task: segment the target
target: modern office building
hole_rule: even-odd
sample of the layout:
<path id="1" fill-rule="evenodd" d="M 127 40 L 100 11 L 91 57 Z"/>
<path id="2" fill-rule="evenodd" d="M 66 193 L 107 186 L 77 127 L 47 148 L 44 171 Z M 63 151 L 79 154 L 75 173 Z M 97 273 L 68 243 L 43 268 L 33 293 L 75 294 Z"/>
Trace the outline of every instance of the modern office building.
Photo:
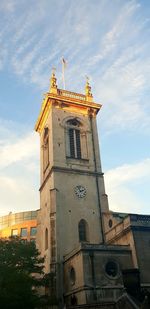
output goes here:
<path id="1" fill-rule="evenodd" d="M 13 236 L 17 236 L 21 237 L 22 241 L 36 241 L 37 223 L 37 211 L 25 211 L 27 212 L 14 213 L 10 213 L 7 215 L 0 217 L 0 238 L 7 238 Z"/>

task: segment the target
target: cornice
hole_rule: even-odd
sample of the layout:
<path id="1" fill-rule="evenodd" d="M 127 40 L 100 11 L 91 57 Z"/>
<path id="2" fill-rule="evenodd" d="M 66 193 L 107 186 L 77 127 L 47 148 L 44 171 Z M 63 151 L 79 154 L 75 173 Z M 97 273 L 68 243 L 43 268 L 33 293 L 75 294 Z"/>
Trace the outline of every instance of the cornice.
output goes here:
<path id="1" fill-rule="evenodd" d="M 45 97 L 43 101 L 40 113 L 35 125 L 35 131 L 37 131 L 40 133 L 44 125 L 49 113 L 49 111 L 52 105 L 53 105 L 57 108 L 63 109 L 67 109 L 69 106 L 69 110 L 71 110 L 71 107 L 80 109 L 80 112 L 95 116 L 96 116 L 102 105 L 98 103 L 87 101 L 85 96 L 81 94 L 76 93 L 67 91 L 64 91 L 60 89 L 58 89 L 58 93 L 56 94 L 47 92 Z"/>
<path id="2" fill-rule="evenodd" d="M 69 169 L 71 168 L 57 166 L 53 166 L 48 173 L 40 187 L 39 190 L 40 191 L 42 190 L 47 180 L 51 175 L 54 172 L 60 172 L 72 174 L 85 175 L 99 177 L 103 177 L 104 174 L 101 172 L 89 171 L 78 169 L 73 169 L 75 168 Z"/>

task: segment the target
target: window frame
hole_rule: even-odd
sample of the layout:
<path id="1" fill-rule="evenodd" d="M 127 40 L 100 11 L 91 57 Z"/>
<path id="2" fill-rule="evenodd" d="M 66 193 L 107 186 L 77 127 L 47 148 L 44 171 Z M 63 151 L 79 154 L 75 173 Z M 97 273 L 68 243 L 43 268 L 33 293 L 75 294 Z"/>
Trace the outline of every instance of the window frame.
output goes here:
<path id="1" fill-rule="evenodd" d="M 45 252 L 48 248 L 48 237 L 49 239 L 48 232 L 48 228 L 46 226 L 45 231 Z"/>
<path id="2" fill-rule="evenodd" d="M 14 229 L 16 228 L 12 229 L 11 230 L 11 236 L 13 237 L 17 237 L 19 234 L 18 228 Z M 13 234 L 14 231 L 17 231 L 17 233 Z"/>
<path id="3" fill-rule="evenodd" d="M 72 158 L 79 159 L 83 158 L 81 156 L 81 145 L 80 130 L 75 128 L 68 128 L 69 140 L 70 156 L 68 157 Z"/>
<path id="4" fill-rule="evenodd" d="M 43 139 L 43 171 L 45 172 L 47 168 L 49 165 L 49 128 L 47 127 L 44 128 Z"/>
<path id="5" fill-rule="evenodd" d="M 106 276 L 110 278 L 108 279 L 113 279 L 111 280 L 118 278 L 120 275 L 120 269 L 118 261 L 112 259 L 108 259 L 110 260 L 106 260 L 108 261 L 106 262 L 104 267 L 105 273 Z"/>
<path id="6" fill-rule="evenodd" d="M 28 231 L 27 227 L 22 227 L 24 228 L 21 228 L 20 232 L 20 236 L 23 237 L 27 237 L 28 233 Z M 22 232 L 23 230 L 27 232 L 23 235 Z"/>
<path id="7" fill-rule="evenodd" d="M 81 142 L 81 123 L 75 118 L 73 119 L 71 119 L 66 122 L 67 138 L 67 157 L 69 158 L 78 159 L 82 159 Z"/>
<path id="8" fill-rule="evenodd" d="M 32 226 L 34 227 L 30 227 L 30 236 L 36 236 L 37 232 L 37 227 L 35 226 L 36 227 Z M 31 232 L 34 230 L 34 233 Z"/>
<path id="9" fill-rule="evenodd" d="M 86 220 L 85 219 L 81 219 L 78 224 L 79 241 L 80 242 L 88 242 L 89 237 L 88 233 L 89 234 L 88 228 L 88 224 Z"/>

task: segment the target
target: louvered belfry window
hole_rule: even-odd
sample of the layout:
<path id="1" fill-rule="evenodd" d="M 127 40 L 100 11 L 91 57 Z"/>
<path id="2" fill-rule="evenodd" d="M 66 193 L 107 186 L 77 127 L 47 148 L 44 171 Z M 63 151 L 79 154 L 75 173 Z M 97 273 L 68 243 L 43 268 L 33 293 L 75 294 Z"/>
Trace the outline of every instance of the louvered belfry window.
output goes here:
<path id="1" fill-rule="evenodd" d="M 73 121 L 69 121 L 68 125 L 69 123 L 70 129 L 68 126 L 68 130 L 69 146 L 69 151 L 68 156 L 72 158 L 81 159 L 81 148 L 80 133 L 80 129 L 78 128 L 79 126 L 79 122 L 75 120 L 71 120 Z"/>
<path id="2" fill-rule="evenodd" d="M 80 135 L 80 131 L 79 130 L 75 130 L 76 142 L 76 146 L 77 158 L 81 158 L 81 148 Z"/>
<path id="3" fill-rule="evenodd" d="M 44 129 L 43 145 L 43 164 L 44 172 L 48 166 L 49 162 L 49 131 L 47 127 Z"/>
<path id="4" fill-rule="evenodd" d="M 74 135 L 74 129 L 69 129 L 69 142 L 70 146 L 69 144 L 70 148 L 70 155 L 71 157 L 75 157 L 75 150 Z"/>

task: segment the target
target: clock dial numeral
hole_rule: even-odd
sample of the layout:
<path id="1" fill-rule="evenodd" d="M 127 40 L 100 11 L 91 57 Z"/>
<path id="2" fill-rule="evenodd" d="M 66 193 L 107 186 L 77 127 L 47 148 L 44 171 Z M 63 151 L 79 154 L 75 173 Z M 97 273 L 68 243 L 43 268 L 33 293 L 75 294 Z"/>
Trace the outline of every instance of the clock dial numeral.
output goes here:
<path id="1" fill-rule="evenodd" d="M 75 193 L 78 197 L 78 198 L 82 198 L 86 196 L 86 188 L 83 186 L 79 185 L 75 187 L 74 191 Z"/>

